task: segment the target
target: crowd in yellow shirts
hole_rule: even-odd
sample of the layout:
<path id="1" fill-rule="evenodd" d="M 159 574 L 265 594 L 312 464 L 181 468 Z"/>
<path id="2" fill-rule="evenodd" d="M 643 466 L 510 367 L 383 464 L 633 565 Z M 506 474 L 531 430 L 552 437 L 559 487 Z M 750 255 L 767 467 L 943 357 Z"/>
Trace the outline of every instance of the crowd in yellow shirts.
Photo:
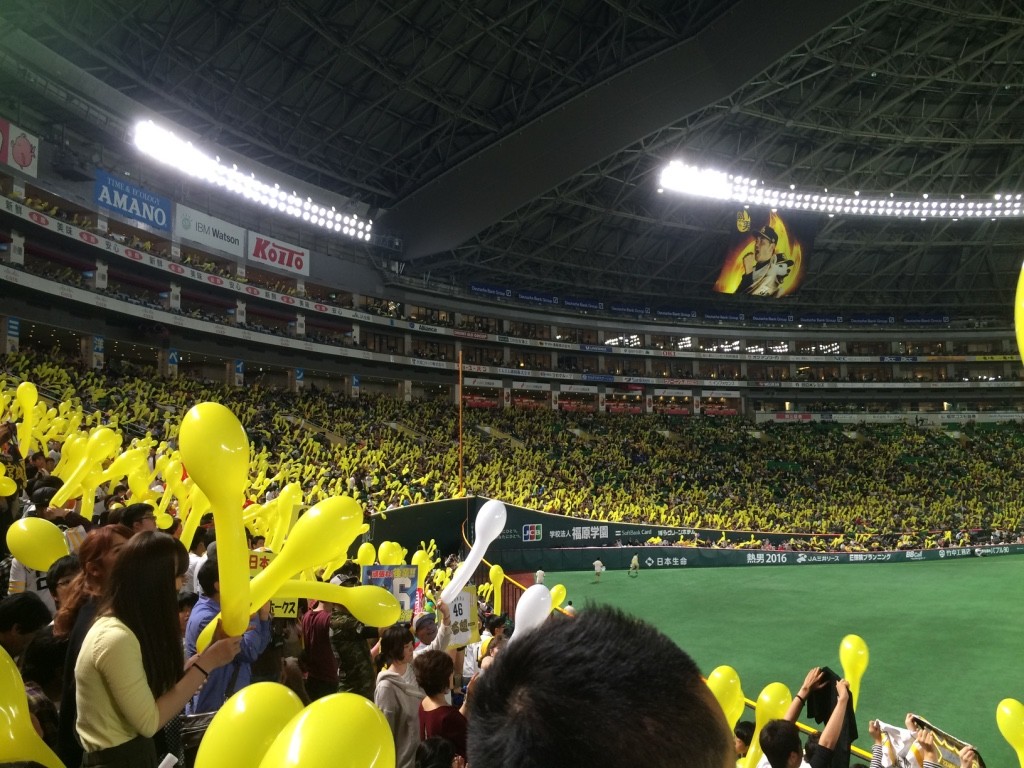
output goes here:
<path id="1" fill-rule="evenodd" d="M 754 425 L 740 419 L 565 413 L 550 410 L 468 409 L 463 419 L 464 491 L 543 511 L 599 520 L 739 531 L 834 535 L 811 546 L 870 548 L 884 535 L 889 546 L 916 547 L 956 543 L 970 529 L 1020 530 L 1024 488 L 1024 429 L 1015 424 L 986 429 L 968 427 L 955 434 L 914 426 Z M 102 423 L 121 429 L 127 439 L 149 433 L 158 441 L 173 441 L 181 417 L 196 401 L 222 401 L 238 415 L 255 447 L 251 499 L 298 481 L 307 505 L 337 493 L 357 496 L 371 512 L 460 495 L 457 408 L 443 400 L 408 402 L 380 395 L 351 399 L 326 391 L 285 392 L 248 384 L 243 389 L 189 378 L 163 379 L 153 371 L 114 363 L 103 372 L 83 370 L 58 356 L 27 353 L 6 358 L 9 387 L 23 379 L 33 381 L 43 394 L 82 408 L 84 429 Z M 725 540 L 709 535 L 684 543 L 725 547 Z"/>

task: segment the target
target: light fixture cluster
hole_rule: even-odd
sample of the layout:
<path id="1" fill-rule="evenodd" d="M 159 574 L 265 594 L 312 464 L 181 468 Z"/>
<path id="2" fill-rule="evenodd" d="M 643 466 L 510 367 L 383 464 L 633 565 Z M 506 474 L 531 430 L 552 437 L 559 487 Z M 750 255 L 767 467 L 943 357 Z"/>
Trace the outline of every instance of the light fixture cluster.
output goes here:
<path id="1" fill-rule="evenodd" d="M 189 142 L 180 139 L 172 132 L 146 120 L 135 124 L 135 144 L 138 149 L 156 160 L 191 176 L 202 179 L 267 207 L 329 230 L 360 240 L 370 241 L 373 220 L 363 220 L 353 213 L 342 213 L 317 203 L 308 197 L 304 200 L 294 191 L 289 193 L 281 189 L 279 184 L 267 184 L 257 179 L 254 174 L 245 174 L 233 163 L 230 167 L 221 163 L 219 157 L 210 157 Z"/>
<path id="2" fill-rule="evenodd" d="M 787 191 L 767 187 L 760 180 L 689 165 L 673 160 L 661 173 L 659 191 L 669 190 L 686 194 L 728 201 L 739 204 L 766 206 L 777 209 L 800 210 L 824 213 L 833 216 L 837 214 L 894 217 L 942 218 L 956 220 L 960 218 L 1015 218 L 1024 216 L 1024 199 L 1021 194 L 996 194 L 989 198 L 971 198 L 961 194 L 958 199 L 933 199 L 926 193 L 919 199 L 896 199 L 894 192 L 883 198 L 862 196 L 856 190 L 852 196 L 832 194 L 827 191 L 812 193 L 796 191 L 794 184 Z"/>

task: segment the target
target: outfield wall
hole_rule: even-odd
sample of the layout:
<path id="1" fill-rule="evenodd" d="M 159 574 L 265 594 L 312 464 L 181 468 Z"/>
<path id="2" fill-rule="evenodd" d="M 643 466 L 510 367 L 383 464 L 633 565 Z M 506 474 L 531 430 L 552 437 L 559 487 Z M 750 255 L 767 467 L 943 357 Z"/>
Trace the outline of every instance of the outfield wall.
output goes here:
<path id="1" fill-rule="evenodd" d="M 642 568 L 674 568 L 796 565 L 840 563 L 909 562 L 1024 553 L 1024 544 L 860 553 L 828 552 L 809 552 L 680 546 L 642 546 L 652 536 L 672 541 L 697 535 L 703 539 L 743 544 L 753 538 L 773 545 L 812 538 L 827 539 L 835 535 L 746 532 L 672 527 L 588 520 L 557 515 L 506 504 L 507 516 L 505 528 L 488 549 L 487 559 L 511 572 L 590 570 L 599 557 L 609 570 L 626 569 L 634 553 L 639 554 Z M 465 550 L 461 532 L 465 522 L 467 540 L 474 542 L 473 521 L 478 510 L 488 499 L 480 496 L 403 507 L 370 518 L 369 540 L 378 546 L 382 541 L 397 541 L 411 553 L 433 538 L 441 555 Z"/>
<path id="2" fill-rule="evenodd" d="M 1024 554 L 1024 543 L 1015 545 L 962 547 L 939 549 L 875 552 L 865 553 L 775 551 L 654 546 L 632 547 L 537 549 L 505 549 L 488 557 L 508 571 L 532 572 L 538 569 L 555 572 L 593 570 L 593 561 L 600 559 L 609 571 L 627 570 L 633 554 L 639 555 L 641 569 L 673 569 L 705 567 L 809 565 L 817 564 L 938 561 L 945 559 L 962 559 L 967 557 Z"/>

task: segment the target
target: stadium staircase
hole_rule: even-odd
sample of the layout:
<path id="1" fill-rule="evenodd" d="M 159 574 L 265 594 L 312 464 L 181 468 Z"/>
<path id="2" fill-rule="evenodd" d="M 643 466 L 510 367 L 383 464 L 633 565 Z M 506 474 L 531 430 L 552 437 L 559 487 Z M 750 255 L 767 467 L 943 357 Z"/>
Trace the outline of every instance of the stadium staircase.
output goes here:
<path id="1" fill-rule="evenodd" d="M 512 435 L 494 427 L 482 425 L 476 425 L 475 429 L 482 434 L 487 436 L 495 440 L 506 441 L 512 445 L 519 448 L 525 448 L 525 443 Z"/>
<path id="2" fill-rule="evenodd" d="M 336 445 L 347 445 L 347 439 L 342 435 L 304 418 L 293 414 L 286 414 L 282 417 L 289 423 L 295 425 L 312 433 L 324 435 L 331 444 Z"/>
<path id="3" fill-rule="evenodd" d="M 398 433 L 412 438 L 415 440 L 426 440 L 426 435 L 423 433 L 403 423 L 395 421 L 386 422 L 387 426 Z"/>

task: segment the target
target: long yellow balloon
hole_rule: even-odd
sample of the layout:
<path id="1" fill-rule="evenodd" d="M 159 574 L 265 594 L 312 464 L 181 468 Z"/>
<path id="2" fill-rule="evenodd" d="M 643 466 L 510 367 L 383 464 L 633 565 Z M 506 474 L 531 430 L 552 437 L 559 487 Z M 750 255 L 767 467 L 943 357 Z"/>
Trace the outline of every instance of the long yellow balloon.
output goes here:
<path id="1" fill-rule="evenodd" d="M 188 411 L 182 421 L 179 433 L 179 450 L 186 470 L 212 505 L 217 534 L 218 573 L 224 630 L 230 636 L 242 635 L 248 625 L 250 600 L 247 539 L 242 521 L 242 507 L 248 476 L 250 448 L 245 431 L 238 419 L 229 409 L 218 403 L 206 402 L 198 404 Z"/>
<path id="2" fill-rule="evenodd" d="M 278 735 L 260 764 L 260 768 L 361 768 L 394 768 L 396 764 L 395 744 L 390 727 L 382 712 L 368 699 L 353 693 L 338 693 L 316 700 L 292 720 Z"/>
<path id="3" fill-rule="evenodd" d="M 352 541 L 364 530 L 361 506 L 351 497 L 334 497 L 323 500 L 308 510 L 297 522 L 282 550 L 266 569 L 262 571 L 248 585 L 251 604 L 246 606 L 246 623 L 250 613 L 271 600 L 283 584 L 301 571 L 327 563 L 347 551 Z M 216 619 L 204 629 L 197 641 L 197 647 L 200 652 L 211 642 L 216 629 Z M 218 524 L 218 553 L 221 546 Z"/>
<path id="4" fill-rule="evenodd" d="M 755 768 L 763 755 L 759 742 L 759 735 L 764 726 L 770 721 L 783 718 L 787 711 L 792 699 L 789 689 L 782 683 L 776 682 L 768 685 L 762 690 L 757 700 L 755 708 L 755 730 L 746 758 L 746 768 Z"/>
<path id="5" fill-rule="evenodd" d="M 844 637 L 841 643 L 839 651 L 840 660 L 845 679 L 849 682 L 854 710 L 856 710 L 862 678 L 869 664 L 869 650 L 864 640 L 857 635 L 851 634 Z"/>
<path id="6" fill-rule="evenodd" d="M 36 762 L 49 768 L 64 768 L 63 764 L 57 756 L 38 735 L 33 726 L 24 685 L 15 663 L 4 649 L 0 646 L 0 755 L 4 761 L 17 761 Z"/>
<path id="7" fill-rule="evenodd" d="M 195 768 L 222 768 L 227 765 L 239 768 L 257 768 L 276 737 L 292 719 L 302 711 L 303 705 L 297 695 L 284 685 L 270 682 L 260 682 L 247 686 L 233 695 L 217 712 L 202 739 L 196 759 Z"/>
<path id="8" fill-rule="evenodd" d="M 81 452 L 75 465 L 67 476 L 61 475 L 64 483 L 54 496 L 51 502 L 52 506 L 62 506 L 79 491 L 79 487 L 91 469 L 116 452 L 122 440 L 121 436 L 109 428 L 101 427 L 93 432 L 81 448 Z"/>
<path id="9" fill-rule="evenodd" d="M 1022 356 L 1024 356 L 1024 264 L 1022 264 L 1021 270 L 1018 280 L 1015 297 L 1014 308 L 1014 314 L 1015 332 L 1018 349 Z"/>
<path id="10" fill-rule="evenodd" d="M 288 580 L 275 592 L 274 599 L 291 599 L 304 598 L 339 604 L 345 606 L 357 620 L 368 626 L 377 627 L 386 627 L 398 621 L 401 614 L 401 606 L 396 596 L 379 586 L 368 585 L 344 587 L 324 582 L 301 580 Z"/>

